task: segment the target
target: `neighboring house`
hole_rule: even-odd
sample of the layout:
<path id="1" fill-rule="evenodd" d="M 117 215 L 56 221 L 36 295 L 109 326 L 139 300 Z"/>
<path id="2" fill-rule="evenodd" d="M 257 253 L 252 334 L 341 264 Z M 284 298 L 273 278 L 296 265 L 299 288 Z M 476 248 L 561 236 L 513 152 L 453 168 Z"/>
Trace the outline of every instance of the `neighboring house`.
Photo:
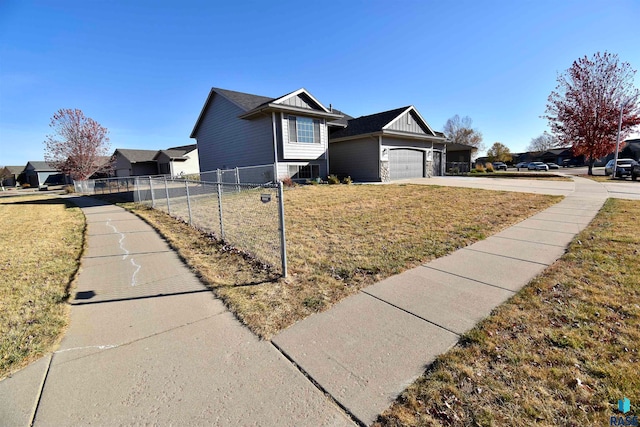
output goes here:
<path id="1" fill-rule="evenodd" d="M 66 183 L 70 180 L 65 179 L 65 175 L 44 161 L 29 161 L 24 169 L 24 175 L 25 183 L 29 184 L 32 187 L 38 187 L 42 185 L 61 185 Z"/>
<path id="2" fill-rule="evenodd" d="M 166 150 L 162 150 L 158 151 L 154 158 L 158 165 L 158 172 L 161 174 L 168 174 L 172 176 L 180 176 L 193 174 L 197 174 L 200 172 L 198 150 L 196 144 L 177 147 L 173 147 Z"/>
<path id="3" fill-rule="evenodd" d="M 200 167 L 200 171 L 205 172 L 217 169 L 273 164 L 277 178 L 309 179 L 319 177 L 325 177 L 328 173 L 328 135 L 327 122 L 343 118 L 342 115 L 328 109 L 303 88 L 277 98 L 266 97 L 216 88 L 212 88 L 197 120 L 190 136 L 197 141 Z"/>
<path id="4" fill-rule="evenodd" d="M 444 175 L 445 161 L 447 148 L 446 139 L 443 134 L 432 129 L 412 105 L 371 115 L 348 119 L 345 126 L 332 126 L 329 148 L 330 172 L 337 175 L 348 175 L 359 181 L 385 181 L 408 178 L 415 178 Z"/>
<path id="5" fill-rule="evenodd" d="M 159 174 L 158 167 L 158 163 L 155 158 L 159 150 L 118 149 L 116 149 L 113 155 L 114 159 L 114 176 L 119 177 L 138 176 L 155 175 Z"/>
<path id="6" fill-rule="evenodd" d="M 5 166 L 0 172 L 0 177 L 2 186 L 9 187 L 14 187 L 18 185 L 20 177 L 24 170 L 24 166 Z"/>

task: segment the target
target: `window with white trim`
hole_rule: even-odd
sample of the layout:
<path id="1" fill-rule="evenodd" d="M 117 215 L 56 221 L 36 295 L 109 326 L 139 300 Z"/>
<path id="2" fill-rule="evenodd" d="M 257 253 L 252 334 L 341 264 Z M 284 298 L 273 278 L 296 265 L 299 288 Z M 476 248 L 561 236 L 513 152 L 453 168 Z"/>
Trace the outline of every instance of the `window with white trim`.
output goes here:
<path id="1" fill-rule="evenodd" d="M 289 142 L 308 143 L 320 143 L 320 129 L 321 119 L 314 119 L 306 117 L 292 116 L 288 116 L 289 130 Z"/>
<path id="2" fill-rule="evenodd" d="M 288 167 L 289 177 L 293 179 L 311 179 L 316 178 L 320 176 L 320 172 L 319 165 L 315 164 L 309 164 L 307 165 L 289 165 Z"/>

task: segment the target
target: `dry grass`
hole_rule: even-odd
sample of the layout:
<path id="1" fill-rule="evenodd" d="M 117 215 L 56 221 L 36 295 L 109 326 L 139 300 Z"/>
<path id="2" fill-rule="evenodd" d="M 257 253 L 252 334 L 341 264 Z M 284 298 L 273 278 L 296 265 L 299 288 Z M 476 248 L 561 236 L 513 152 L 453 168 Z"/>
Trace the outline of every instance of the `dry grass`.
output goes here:
<path id="1" fill-rule="evenodd" d="M 65 328 L 68 320 L 67 301 L 70 283 L 76 272 L 83 245 L 84 219 L 80 209 L 73 207 L 64 200 L 47 196 L 8 197 L 0 199 L 0 239 L 2 246 L 0 253 L 0 363 L 0 379 L 47 352 L 56 344 Z"/>
<path id="2" fill-rule="evenodd" d="M 156 227 L 187 262 L 244 323 L 264 339 L 315 312 L 325 310 L 338 301 L 377 281 L 458 249 L 507 227 L 558 201 L 559 197 L 539 195 L 417 185 L 361 186 L 301 186 L 285 192 L 285 202 L 288 254 L 290 278 L 284 280 L 258 268 L 237 254 L 222 251 L 211 239 L 162 213 L 132 205 L 127 206 Z"/>
<path id="3" fill-rule="evenodd" d="M 609 416 L 619 415 L 616 401 L 626 395 L 634 407 L 640 400 L 640 271 L 638 265 L 640 242 L 637 226 L 640 221 L 640 202 L 610 199 L 591 225 L 573 241 L 567 254 L 465 336 L 460 345 L 438 359 L 424 376 L 407 389 L 393 406 L 378 419 L 377 426 L 429 426 L 433 425 L 462 426 L 472 425 L 555 426 L 609 425 Z"/>

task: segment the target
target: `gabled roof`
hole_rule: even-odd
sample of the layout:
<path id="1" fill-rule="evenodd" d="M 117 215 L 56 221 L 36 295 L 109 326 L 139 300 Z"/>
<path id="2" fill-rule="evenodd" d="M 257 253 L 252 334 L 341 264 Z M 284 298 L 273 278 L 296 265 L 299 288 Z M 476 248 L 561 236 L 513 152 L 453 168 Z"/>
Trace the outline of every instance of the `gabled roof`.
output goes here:
<path id="1" fill-rule="evenodd" d="M 152 162 L 159 150 L 151 150 L 129 149 L 115 149 L 114 155 L 119 153 L 128 160 L 132 163 L 143 162 Z"/>
<path id="2" fill-rule="evenodd" d="M 334 140 L 362 135 L 378 133 L 394 133 L 399 131 L 392 130 L 391 126 L 405 114 L 414 114 L 416 119 L 426 131 L 424 136 L 431 137 L 444 138 L 444 133 L 433 131 L 427 123 L 413 106 L 406 106 L 400 108 L 347 120 L 347 128 L 334 130 L 330 135 L 330 139 Z"/>
<path id="3" fill-rule="evenodd" d="M 49 164 L 48 162 L 44 161 L 29 161 L 27 164 L 27 168 L 30 164 L 31 165 L 34 171 L 40 171 L 44 172 L 57 171 L 57 169 Z"/>
<path id="4" fill-rule="evenodd" d="M 262 96 L 228 90 L 213 87 L 210 92 L 191 133 L 190 137 L 194 138 L 200 124 L 208 108 L 212 98 L 216 94 L 222 96 L 245 112 L 239 118 L 247 119 L 257 115 L 273 111 L 296 112 L 314 116 L 327 118 L 327 120 L 339 119 L 341 115 L 331 112 L 306 90 L 302 88 L 276 98 Z M 286 105 L 284 102 L 290 98 L 301 95 L 315 104 L 316 110 Z"/>
<path id="5" fill-rule="evenodd" d="M 166 150 L 184 150 L 186 154 L 187 153 L 197 149 L 197 144 L 191 144 L 187 145 L 174 147 L 170 147 Z"/>
<path id="6" fill-rule="evenodd" d="M 14 175 L 18 175 L 24 171 L 25 167 L 23 166 L 5 166 L 4 169 L 9 173 Z"/>
<path id="7" fill-rule="evenodd" d="M 351 120 L 355 118 L 337 109 L 332 109 L 332 113 L 333 112 L 337 114 L 340 114 L 342 117 L 338 119 L 332 121 L 328 121 L 327 124 L 328 126 L 345 127 L 347 126 L 348 122 L 348 120 Z"/>

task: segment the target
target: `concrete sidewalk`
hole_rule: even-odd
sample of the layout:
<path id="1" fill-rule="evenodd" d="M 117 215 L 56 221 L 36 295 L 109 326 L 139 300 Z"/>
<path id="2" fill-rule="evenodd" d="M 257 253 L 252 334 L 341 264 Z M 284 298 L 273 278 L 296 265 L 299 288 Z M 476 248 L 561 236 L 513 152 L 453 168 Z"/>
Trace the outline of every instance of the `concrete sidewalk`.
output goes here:
<path id="1" fill-rule="evenodd" d="M 594 218 L 606 199 L 607 192 L 600 183 L 576 177 L 569 191 L 566 185 L 552 191 L 564 191 L 567 196 L 563 201 L 487 239 L 421 266 L 384 280 L 341 302 L 327 311 L 310 317 L 292 326 L 274 338 L 273 342 L 354 417 L 364 424 L 370 424 L 409 385 L 415 380 L 436 357 L 456 344 L 462 334 L 490 314 L 491 310 L 512 296 L 538 274 L 564 254 L 567 244 Z"/>
<path id="2" fill-rule="evenodd" d="M 77 281 L 77 293 L 72 302 L 70 326 L 58 350 L 0 383 L 0 426 L 26 426 L 32 422 L 42 426 L 149 424 L 172 425 L 332 425 L 354 425 L 335 404 L 321 392 L 269 342 L 261 341 L 240 324 L 224 306 L 206 289 L 151 227 L 135 216 L 117 207 L 88 198 L 75 198 L 86 214 L 88 244 Z"/>
<path id="3" fill-rule="evenodd" d="M 353 425 L 350 416 L 362 424 L 370 424 L 437 356 L 456 344 L 461 334 L 468 330 L 563 254 L 567 245 L 594 217 L 609 193 L 602 184 L 578 177 L 574 182 L 547 187 L 532 183 L 541 192 L 568 195 L 562 202 L 496 235 L 454 253 L 378 283 L 324 312 L 304 319 L 276 336 L 271 342 L 260 341 L 247 330 L 202 285 L 160 237 L 143 221 L 119 208 L 88 198 L 77 198 L 88 220 L 88 243 L 77 282 L 77 293 L 72 302 L 71 324 L 58 350 L 0 383 L 0 425 L 102 425 L 127 424 L 232 425 Z"/>

